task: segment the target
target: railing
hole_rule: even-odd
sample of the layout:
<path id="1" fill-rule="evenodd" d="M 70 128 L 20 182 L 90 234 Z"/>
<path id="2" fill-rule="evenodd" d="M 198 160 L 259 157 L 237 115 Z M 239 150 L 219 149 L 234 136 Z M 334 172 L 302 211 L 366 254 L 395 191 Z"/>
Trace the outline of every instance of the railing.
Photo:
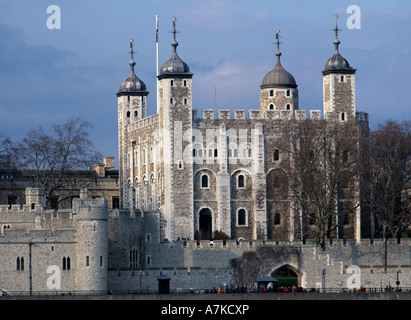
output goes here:
<path id="1" fill-rule="evenodd" d="M 297 288 L 294 292 L 291 288 L 283 289 L 285 288 L 280 288 L 264 290 L 249 290 L 243 291 L 239 288 L 224 288 L 220 294 L 249 295 L 258 294 L 268 294 L 272 293 L 279 294 L 300 294 L 304 293 L 321 294 L 334 294 L 339 293 L 343 294 L 374 293 L 411 293 L 411 287 L 401 288 L 392 288 L 365 288 L 361 290 L 359 289 L 337 288 Z M 98 291 L 31 291 L 11 291 L 3 292 L 3 296 L 19 296 L 23 297 L 32 296 L 94 296 L 117 295 L 158 295 L 158 290 L 110 290 L 106 292 Z M 214 294 L 218 295 L 218 287 L 215 290 L 211 289 L 175 288 L 177 289 L 170 289 L 170 294 L 181 295 L 185 295 L 190 294 L 194 295 L 209 294 Z"/>

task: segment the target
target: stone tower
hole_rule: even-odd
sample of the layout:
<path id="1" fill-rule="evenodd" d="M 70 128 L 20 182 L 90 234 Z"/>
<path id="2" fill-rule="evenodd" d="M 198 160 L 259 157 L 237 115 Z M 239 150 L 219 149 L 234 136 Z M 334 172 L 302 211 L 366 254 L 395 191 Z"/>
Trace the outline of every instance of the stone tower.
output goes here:
<path id="1" fill-rule="evenodd" d="M 342 122 L 355 120 L 356 115 L 355 96 L 355 74 L 356 70 L 350 66 L 347 60 L 340 55 L 339 48 L 340 42 L 338 38 L 338 25 L 337 23 L 338 15 L 336 15 L 336 25 L 334 30 L 336 37 L 334 41 L 335 49 L 333 56 L 326 63 L 323 73 L 323 95 L 324 117 L 328 119 Z"/>
<path id="2" fill-rule="evenodd" d="M 163 158 L 160 167 L 164 181 L 162 185 L 164 196 L 161 201 L 161 210 L 163 218 L 167 221 L 165 237 L 171 240 L 179 238 L 194 238 L 193 197 L 192 129 L 192 74 L 187 64 L 180 59 L 177 53 L 176 28 L 176 19 L 173 18 L 173 32 L 174 38 L 171 44 L 173 50 L 171 58 L 162 65 L 158 78 L 159 86 L 159 120 L 160 130 L 164 133 L 159 137 L 163 152 Z"/>
<path id="3" fill-rule="evenodd" d="M 80 198 L 73 199 L 73 212 L 75 212 L 77 221 L 77 233 L 76 237 L 77 243 L 77 261 L 76 288 L 80 291 L 95 291 L 99 293 L 107 293 L 108 241 L 108 227 L 107 223 L 108 215 L 108 210 L 107 201 L 103 198 L 93 199 L 89 197 L 87 188 L 80 191 Z"/>
<path id="4" fill-rule="evenodd" d="M 131 130 L 128 130 L 133 124 L 147 116 L 147 97 L 149 93 L 144 82 L 137 77 L 134 71 L 135 62 L 133 59 L 133 40 L 130 41 L 131 55 L 131 60 L 129 64 L 131 68 L 130 74 L 122 83 L 117 94 L 118 100 L 118 128 L 120 173 L 121 180 L 120 191 L 121 206 L 124 208 L 130 208 L 134 207 L 133 199 L 135 192 L 132 192 L 135 188 L 133 180 L 133 163 L 132 158 L 134 155 L 133 149 L 135 142 L 129 145 Z"/>
<path id="5" fill-rule="evenodd" d="M 291 111 L 298 110 L 298 91 L 296 82 L 293 76 L 282 67 L 280 59 L 282 54 L 280 51 L 280 40 L 279 30 L 278 28 L 276 33 L 277 47 L 277 53 L 276 51 L 277 62 L 273 70 L 268 73 L 264 78 L 261 86 L 260 97 L 260 103 L 261 115 L 263 118 L 266 110 L 274 110 L 278 115 L 282 110 L 287 110 Z"/>
<path id="6" fill-rule="evenodd" d="M 32 210 L 33 209 L 38 208 L 44 209 L 46 206 L 46 194 L 45 189 L 41 188 L 26 188 L 25 192 L 26 198 L 26 204 L 30 205 Z"/>

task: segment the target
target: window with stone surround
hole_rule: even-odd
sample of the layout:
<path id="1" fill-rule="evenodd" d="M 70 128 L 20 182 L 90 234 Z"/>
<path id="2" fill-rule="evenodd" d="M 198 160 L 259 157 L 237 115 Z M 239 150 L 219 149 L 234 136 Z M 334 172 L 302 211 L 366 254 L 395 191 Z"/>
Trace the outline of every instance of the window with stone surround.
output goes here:
<path id="1" fill-rule="evenodd" d="M 275 162 L 280 161 L 280 151 L 279 149 L 275 149 L 273 155 L 273 159 Z"/>
<path id="2" fill-rule="evenodd" d="M 247 211 L 243 208 L 241 208 L 237 210 L 237 226 L 247 226 Z"/>
<path id="3" fill-rule="evenodd" d="M 245 176 L 244 174 L 239 174 L 237 177 L 237 189 L 245 189 L 245 185 L 246 181 Z"/>
<path id="4" fill-rule="evenodd" d="M 24 257 L 17 257 L 16 264 L 18 266 L 16 266 L 17 271 L 24 271 Z"/>
<path id="5" fill-rule="evenodd" d="M 205 173 L 204 172 L 201 176 L 200 183 L 201 183 L 200 185 L 200 189 L 208 189 L 210 188 L 209 181 L 209 175 Z"/>

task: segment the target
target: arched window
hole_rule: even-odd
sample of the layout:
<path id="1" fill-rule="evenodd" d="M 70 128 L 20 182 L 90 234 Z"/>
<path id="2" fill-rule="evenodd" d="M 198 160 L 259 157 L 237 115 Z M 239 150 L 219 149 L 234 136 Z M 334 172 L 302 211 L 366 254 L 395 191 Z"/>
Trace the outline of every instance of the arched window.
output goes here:
<path id="1" fill-rule="evenodd" d="M 286 92 L 286 96 L 289 97 L 290 97 L 291 93 L 292 92 L 288 89 Z"/>
<path id="2" fill-rule="evenodd" d="M 274 97 L 274 90 L 270 90 L 269 95 L 270 97 Z"/>
<path id="3" fill-rule="evenodd" d="M 279 149 L 275 149 L 274 151 L 273 158 L 274 161 L 279 161 L 280 159 L 280 153 Z"/>
<path id="4" fill-rule="evenodd" d="M 209 188 L 209 176 L 207 174 L 203 174 L 201 177 L 201 188 Z"/>
<path id="5" fill-rule="evenodd" d="M 241 175 L 238 175 L 237 182 L 237 187 L 240 188 L 245 188 L 245 176 L 243 174 L 239 174 Z"/>
<path id="6" fill-rule="evenodd" d="M 237 225 L 240 226 L 245 226 L 246 224 L 246 210 L 244 209 L 239 209 L 237 213 Z"/>
<path id="7" fill-rule="evenodd" d="M 130 118 L 130 111 L 127 111 L 127 118 Z"/>
<path id="8" fill-rule="evenodd" d="M 272 104 L 270 104 L 269 107 L 270 110 L 274 110 L 274 105 Z"/>
<path id="9" fill-rule="evenodd" d="M 18 257 L 16 263 L 17 261 L 17 271 L 24 271 L 24 257 Z"/>
<path id="10" fill-rule="evenodd" d="M 134 117 L 137 117 L 138 116 L 138 112 L 136 110 L 134 113 Z"/>
<path id="11" fill-rule="evenodd" d="M 184 98 L 184 105 L 187 105 L 187 98 Z"/>
<path id="12" fill-rule="evenodd" d="M 290 110 L 291 108 L 290 104 L 287 104 L 286 107 L 287 110 Z"/>

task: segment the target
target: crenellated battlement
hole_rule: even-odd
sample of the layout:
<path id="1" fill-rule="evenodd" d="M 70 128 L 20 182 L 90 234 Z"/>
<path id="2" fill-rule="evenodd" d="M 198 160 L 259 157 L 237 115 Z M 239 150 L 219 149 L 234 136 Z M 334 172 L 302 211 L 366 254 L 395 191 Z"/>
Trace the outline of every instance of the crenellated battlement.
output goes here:
<path id="1" fill-rule="evenodd" d="M 31 242 L 42 243 L 57 243 L 76 242 L 76 235 L 77 229 L 73 228 L 65 228 L 53 229 L 49 228 L 39 229 L 12 228 L 10 229 L 5 229 L 3 233 L 0 236 L 0 243 L 4 244 L 17 242 L 20 243 L 27 243 Z"/>
<path id="2" fill-rule="evenodd" d="M 221 109 L 217 110 L 217 116 L 214 109 L 202 109 L 200 118 L 198 110 L 193 110 L 193 120 L 214 120 L 216 119 L 225 120 L 293 120 L 302 121 L 311 119 L 312 120 L 328 120 L 333 119 L 335 112 L 326 112 L 324 117 L 322 117 L 322 110 L 309 110 L 309 116 L 307 117 L 307 110 L 283 110 L 279 111 L 275 110 L 267 110 L 262 114 L 260 110 L 248 110 L 248 117 L 246 117 L 247 113 L 245 109 L 234 109 L 232 113 L 230 109 Z M 364 123 L 368 123 L 368 113 L 362 112 L 356 112 L 356 118 L 357 122 Z"/>
<path id="3" fill-rule="evenodd" d="M 216 119 L 225 120 L 264 120 L 262 119 L 271 120 L 297 120 L 301 121 L 309 119 L 314 120 L 331 119 L 332 112 L 327 112 L 325 118 L 322 118 L 322 114 L 321 110 L 309 110 L 309 117 L 307 117 L 307 110 L 283 110 L 279 111 L 275 110 L 267 110 L 262 114 L 260 110 L 248 110 L 248 117 L 246 117 L 247 113 L 244 109 L 235 109 L 232 114 L 231 111 L 232 110 L 224 109 L 217 110 L 217 117 L 215 114 L 215 109 L 201 109 L 201 117 L 198 117 L 198 110 L 193 110 L 193 120 L 212 120 Z M 364 121 L 368 121 L 368 114 L 361 112 L 357 113 L 357 119 L 361 119 Z"/>
<path id="4" fill-rule="evenodd" d="M 0 205 L 0 217 L 2 213 L 10 213 L 14 214 L 19 213 L 27 213 L 40 212 L 44 212 L 45 208 L 41 205 L 34 205 L 26 204 L 22 205 L 16 204 L 12 204 L 14 205 Z"/>
<path id="5" fill-rule="evenodd" d="M 304 242 L 299 240 L 290 241 L 284 240 L 277 241 L 273 240 L 254 240 L 250 241 L 242 240 L 211 240 L 213 241 L 205 240 L 198 241 L 190 240 L 162 241 L 160 245 L 164 247 L 173 248 L 202 249 L 218 250 L 220 249 L 239 248 L 248 249 L 256 248 L 259 246 L 284 246 L 319 247 L 315 240 L 309 240 L 309 239 Z M 371 242 L 370 239 L 363 239 L 358 241 L 354 239 L 350 240 L 335 239 L 331 241 L 327 241 L 326 246 L 326 250 L 333 250 L 336 248 L 356 248 L 356 250 L 366 249 L 372 251 L 383 247 L 384 243 L 384 239 L 375 239 Z M 399 241 L 396 239 L 388 239 L 388 247 L 393 249 L 398 248 L 411 248 L 411 239 L 406 238 Z"/>
<path id="6" fill-rule="evenodd" d="M 158 126 L 159 120 L 159 114 L 155 114 L 150 116 L 149 116 L 139 120 L 133 121 L 127 120 L 128 122 L 126 127 L 128 131 L 134 131 L 138 129 L 146 128 L 152 126 Z"/>

